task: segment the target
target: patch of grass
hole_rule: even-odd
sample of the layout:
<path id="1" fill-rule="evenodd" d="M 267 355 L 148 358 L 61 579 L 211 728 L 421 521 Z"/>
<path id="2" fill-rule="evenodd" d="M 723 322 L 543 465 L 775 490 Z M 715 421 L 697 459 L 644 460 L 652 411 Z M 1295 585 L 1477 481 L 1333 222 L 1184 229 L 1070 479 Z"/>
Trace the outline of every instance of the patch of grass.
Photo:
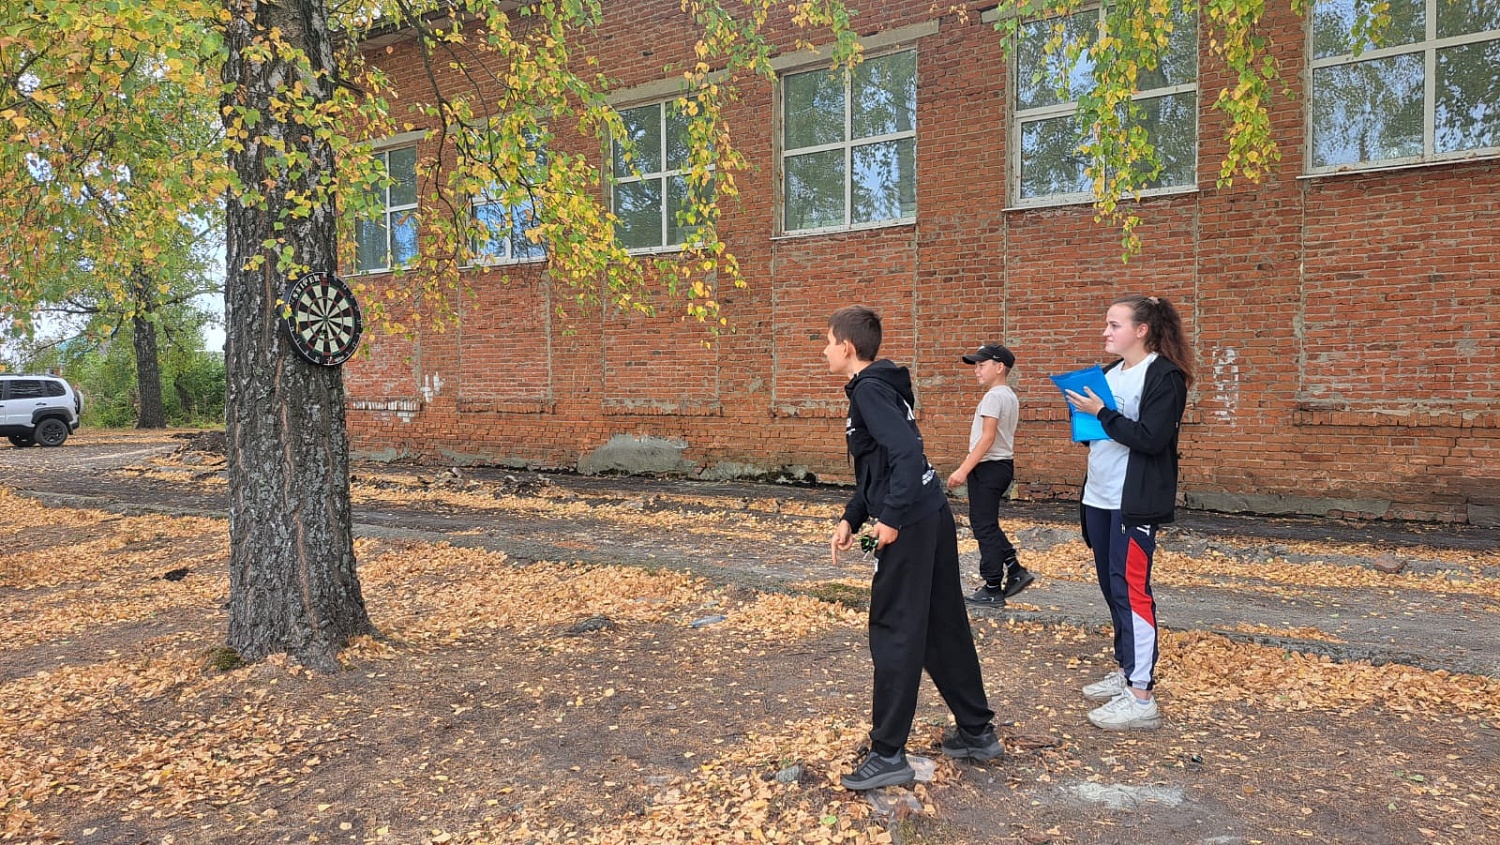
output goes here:
<path id="1" fill-rule="evenodd" d="M 868 609 L 870 602 L 869 588 L 838 582 L 819 582 L 799 586 L 796 591 L 822 601 L 841 604 L 847 607 L 859 609 Z"/>
<path id="2" fill-rule="evenodd" d="M 206 654 L 205 664 L 207 668 L 222 672 L 232 671 L 246 664 L 236 650 L 227 646 L 221 646 L 210 650 Z"/>

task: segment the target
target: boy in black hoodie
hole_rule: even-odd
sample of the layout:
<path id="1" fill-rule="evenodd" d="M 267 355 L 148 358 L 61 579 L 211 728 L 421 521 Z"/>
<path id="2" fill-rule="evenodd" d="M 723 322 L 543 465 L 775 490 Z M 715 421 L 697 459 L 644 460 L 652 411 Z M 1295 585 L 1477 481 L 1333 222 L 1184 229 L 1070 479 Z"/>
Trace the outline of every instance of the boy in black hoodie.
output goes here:
<path id="1" fill-rule="evenodd" d="M 954 519 L 936 472 L 926 460 L 913 409 L 914 401 L 909 371 L 885 359 L 875 360 L 883 337 L 880 316 L 864 306 L 847 306 L 831 315 L 824 354 L 831 372 L 850 378 L 844 389 L 850 401 L 845 440 L 855 468 L 856 488 L 830 541 L 836 565 L 838 551 L 854 548 L 856 530 L 873 518 L 875 572 L 870 593 L 869 640 L 874 672 L 870 753 L 853 772 L 841 778 L 846 789 L 859 790 L 910 783 L 916 778 L 904 751 L 917 704 L 922 670 L 926 670 L 956 719 L 940 745 L 947 756 L 986 761 L 1004 753 L 996 737 L 962 593 Z"/>

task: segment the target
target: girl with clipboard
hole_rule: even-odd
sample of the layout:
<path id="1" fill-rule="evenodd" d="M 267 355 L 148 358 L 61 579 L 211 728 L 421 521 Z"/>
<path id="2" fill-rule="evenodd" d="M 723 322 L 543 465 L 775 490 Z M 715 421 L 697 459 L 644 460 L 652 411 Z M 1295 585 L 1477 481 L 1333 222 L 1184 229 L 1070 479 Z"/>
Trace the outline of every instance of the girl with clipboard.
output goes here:
<path id="1" fill-rule="evenodd" d="M 1107 702 L 1087 714 L 1091 723 L 1109 731 L 1159 728 L 1160 712 L 1153 693 L 1155 666 L 1159 655 L 1155 603 L 1150 580 L 1156 535 L 1161 524 L 1174 520 L 1178 467 L 1178 432 L 1192 378 L 1190 353 L 1179 313 L 1166 298 L 1136 295 L 1119 299 L 1108 309 L 1104 331 L 1105 351 L 1120 358 L 1103 369 L 1113 403 L 1107 403 L 1093 390 L 1065 391 L 1066 398 L 1078 410 L 1096 417 L 1109 439 L 1092 441 L 1081 509 L 1084 538 L 1094 553 L 1098 580 L 1111 614 L 1114 631 L 1114 654 L 1120 669 L 1083 689 L 1085 697 Z"/>

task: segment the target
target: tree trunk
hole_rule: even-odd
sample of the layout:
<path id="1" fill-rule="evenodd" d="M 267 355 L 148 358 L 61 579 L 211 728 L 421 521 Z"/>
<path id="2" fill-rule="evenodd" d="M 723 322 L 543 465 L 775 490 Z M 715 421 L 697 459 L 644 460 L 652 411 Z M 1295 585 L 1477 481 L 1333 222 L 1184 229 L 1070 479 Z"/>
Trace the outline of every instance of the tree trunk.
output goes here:
<path id="1" fill-rule="evenodd" d="M 166 426 L 161 380 L 160 362 L 157 341 L 156 323 L 151 319 L 154 301 L 149 288 L 152 280 L 142 267 L 134 267 L 131 280 L 134 308 L 132 323 L 139 407 L 136 429 L 160 429 Z"/>
<path id="2" fill-rule="evenodd" d="M 227 204 L 226 303 L 227 458 L 229 466 L 231 569 L 228 645 L 249 661 L 285 651 L 311 667 L 331 671 L 337 668 L 337 652 L 353 636 L 373 632 L 358 581 L 352 539 L 344 394 L 340 369 L 311 364 L 297 355 L 280 325 L 279 298 L 288 279 L 277 267 L 277 253 L 262 246 L 266 241 L 291 246 L 298 262 L 314 270 L 336 270 L 335 209 L 331 198 L 291 215 L 291 197 L 320 197 L 320 180 L 332 180 L 334 157 L 331 148 L 304 127 L 287 124 L 271 100 L 300 84 L 309 99 L 321 104 L 330 100 L 333 59 L 324 0 L 225 0 L 229 13 L 226 109 L 256 109 L 262 118 L 228 157 L 245 193 L 230 192 Z M 248 45 L 266 43 L 272 30 L 306 54 L 314 73 L 306 74 L 274 47 L 245 54 Z M 287 167 L 288 156 L 305 156 L 300 163 Z"/>

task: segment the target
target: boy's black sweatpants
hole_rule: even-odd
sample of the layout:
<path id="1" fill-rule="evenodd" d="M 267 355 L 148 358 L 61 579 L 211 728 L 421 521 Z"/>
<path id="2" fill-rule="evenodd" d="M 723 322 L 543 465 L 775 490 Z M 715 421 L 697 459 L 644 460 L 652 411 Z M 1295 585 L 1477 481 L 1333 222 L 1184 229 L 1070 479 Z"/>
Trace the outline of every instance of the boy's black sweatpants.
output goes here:
<path id="1" fill-rule="evenodd" d="M 962 591 L 954 519 L 946 502 L 937 513 L 901 527 L 896 541 L 881 550 L 872 586 L 869 622 L 869 643 L 874 669 L 871 742 L 873 750 L 889 756 L 902 749 L 907 741 L 919 696 L 922 672 L 924 667 L 961 728 L 977 734 L 990 724 L 994 715 L 988 704 Z"/>

